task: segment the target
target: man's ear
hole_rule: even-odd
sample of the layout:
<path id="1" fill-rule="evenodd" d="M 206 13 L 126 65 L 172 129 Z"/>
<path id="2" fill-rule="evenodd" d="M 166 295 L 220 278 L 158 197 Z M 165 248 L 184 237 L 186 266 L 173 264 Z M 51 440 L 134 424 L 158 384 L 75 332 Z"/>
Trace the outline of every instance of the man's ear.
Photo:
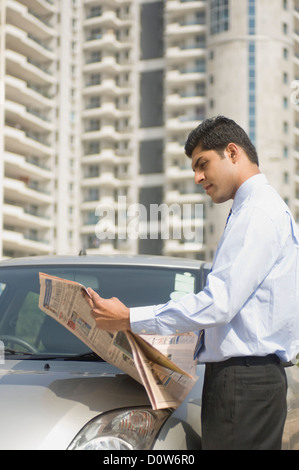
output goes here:
<path id="1" fill-rule="evenodd" d="M 226 148 L 226 152 L 227 152 L 229 158 L 231 159 L 232 163 L 236 163 L 239 155 L 239 147 L 234 143 L 229 143 Z"/>

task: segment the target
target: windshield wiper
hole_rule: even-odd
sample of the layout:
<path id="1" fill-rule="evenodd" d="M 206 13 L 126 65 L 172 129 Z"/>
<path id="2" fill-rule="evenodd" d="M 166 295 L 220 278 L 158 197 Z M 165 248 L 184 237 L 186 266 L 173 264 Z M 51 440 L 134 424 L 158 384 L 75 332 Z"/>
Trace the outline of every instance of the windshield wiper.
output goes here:
<path id="1" fill-rule="evenodd" d="M 4 349 L 4 353 L 10 355 L 26 355 L 31 356 L 36 353 L 27 351 L 23 351 L 17 350 L 10 348 L 5 347 Z"/>
<path id="2" fill-rule="evenodd" d="M 54 354 L 35 352 L 30 352 L 15 350 L 11 348 L 5 348 L 5 354 L 15 356 L 28 356 L 28 359 L 33 360 L 53 360 L 76 361 L 87 361 L 102 362 L 106 362 L 102 358 L 95 353 L 91 351 L 84 353 L 76 355 L 66 355 L 62 353 L 58 354 L 52 353 Z"/>
<path id="3" fill-rule="evenodd" d="M 56 355 L 49 356 L 49 354 L 44 354 L 37 352 L 23 351 L 17 350 L 10 348 L 5 347 L 4 351 L 6 356 L 15 356 L 19 358 L 25 356 L 26 356 L 26 359 L 31 360 L 48 360 L 53 359 L 60 358 L 64 359 L 64 356 L 54 356 Z"/>
<path id="4" fill-rule="evenodd" d="M 94 352 L 92 351 L 81 354 L 69 356 L 64 358 L 64 360 L 69 361 L 90 361 L 101 362 L 105 362 L 103 359 Z"/>

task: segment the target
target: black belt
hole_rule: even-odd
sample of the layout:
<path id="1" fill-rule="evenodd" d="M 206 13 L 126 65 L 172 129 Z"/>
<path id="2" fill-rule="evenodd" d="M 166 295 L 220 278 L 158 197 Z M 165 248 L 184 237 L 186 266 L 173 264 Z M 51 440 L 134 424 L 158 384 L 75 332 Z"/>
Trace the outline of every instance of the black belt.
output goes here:
<path id="1" fill-rule="evenodd" d="M 271 363 L 276 363 L 280 364 L 280 360 L 276 354 L 270 354 L 265 356 L 249 356 L 233 357 L 226 360 L 220 362 L 206 363 L 206 366 L 221 367 L 240 365 L 249 367 L 255 365 L 263 365 Z"/>

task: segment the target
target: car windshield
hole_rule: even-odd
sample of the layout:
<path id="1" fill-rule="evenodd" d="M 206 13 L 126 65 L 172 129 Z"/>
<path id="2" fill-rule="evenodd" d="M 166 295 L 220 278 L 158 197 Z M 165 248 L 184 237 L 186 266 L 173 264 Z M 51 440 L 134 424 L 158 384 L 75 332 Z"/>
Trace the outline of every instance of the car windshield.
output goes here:
<path id="1" fill-rule="evenodd" d="M 198 291 L 198 275 L 196 271 L 173 268 L 111 265 L 86 265 L 50 266 L 21 266 L 0 268 L 0 341 L 5 344 L 6 354 L 15 357 L 22 355 L 22 359 L 26 358 L 31 359 L 48 356 L 57 358 L 92 357 L 91 351 L 76 337 L 38 308 L 39 292 L 39 271 L 59 277 L 79 282 L 87 287 L 91 287 L 103 297 L 108 298 L 113 296 L 117 297 L 129 307 L 166 303 L 171 298 L 176 299 L 188 292 Z"/>

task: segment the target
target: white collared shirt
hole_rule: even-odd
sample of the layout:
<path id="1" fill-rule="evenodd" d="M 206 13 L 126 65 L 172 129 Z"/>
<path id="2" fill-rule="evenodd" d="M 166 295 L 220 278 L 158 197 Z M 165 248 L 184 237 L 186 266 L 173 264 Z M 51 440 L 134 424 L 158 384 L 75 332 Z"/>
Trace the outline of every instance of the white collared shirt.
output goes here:
<path id="1" fill-rule="evenodd" d="M 178 332 L 205 330 L 205 346 L 200 353 L 199 358 L 200 362 L 218 362 L 234 356 L 263 355 L 275 353 L 284 361 L 293 360 L 299 350 L 299 238 L 296 225 L 288 208 L 276 191 L 269 185 L 265 176 L 259 173 L 245 181 L 237 191 L 232 208 L 232 213 L 217 249 L 212 270 L 208 277 L 207 284 L 204 290 L 196 294 L 188 294 L 178 301 L 171 300 L 166 304 L 147 307 L 130 308 L 131 329 L 138 334 L 174 334 Z"/>

